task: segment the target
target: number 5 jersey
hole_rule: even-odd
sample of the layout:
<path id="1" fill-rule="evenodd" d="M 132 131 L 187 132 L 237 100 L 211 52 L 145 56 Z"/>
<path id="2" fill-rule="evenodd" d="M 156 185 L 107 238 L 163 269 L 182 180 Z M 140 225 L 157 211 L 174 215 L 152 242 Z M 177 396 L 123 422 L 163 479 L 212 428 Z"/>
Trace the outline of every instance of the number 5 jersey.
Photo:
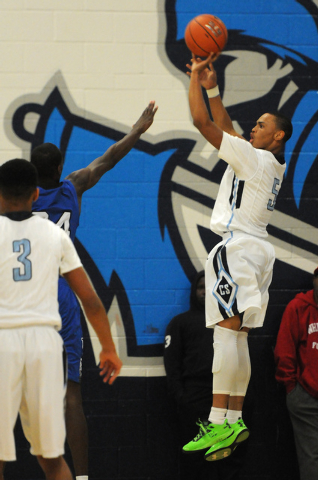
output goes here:
<path id="1" fill-rule="evenodd" d="M 222 236 L 227 232 L 238 230 L 255 236 L 264 238 L 268 235 L 266 229 L 275 206 L 277 196 L 279 192 L 286 166 L 285 161 L 282 165 L 271 152 L 255 148 L 247 141 L 223 132 L 223 137 L 218 156 L 226 162 L 228 166 L 223 176 L 213 211 L 210 227 L 213 232 Z"/>

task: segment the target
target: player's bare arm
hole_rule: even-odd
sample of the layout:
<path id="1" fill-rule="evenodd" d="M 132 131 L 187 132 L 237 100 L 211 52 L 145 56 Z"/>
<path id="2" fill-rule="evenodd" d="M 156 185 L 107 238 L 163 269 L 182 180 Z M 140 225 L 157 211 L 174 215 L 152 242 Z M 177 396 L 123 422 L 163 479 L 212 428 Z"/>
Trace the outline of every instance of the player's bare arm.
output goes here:
<path id="1" fill-rule="evenodd" d="M 76 295 L 77 295 L 81 303 L 86 316 L 96 333 L 101 344 L 102 350 L 100 354 L 100 375 L 103 376 L 103 381 L 112 384 L 121 371 L 122 363 L 117 355 L 115 346 L 112 337 L 108 318 L 104 307 L 100 299 L 97 295 L 90 281 L 83 268 L 80 267 L 63 275 Z"/>
<path id="2" fill-rule="evenodd" d="M 106 172 L 110 170 L 124 157 L 125 157 L 134 146 L 142 134 L 150 127 L 153 122 L 155 114 L 158 108 L 152 100 L 142 113 L 140 117 L 133 126 L 130 132 L 119 141 L 115 143 L 101 156 L 97 158 L 85 168 L 73 172 L 65 178 L 71 181 L 75 187 L 78 197 L 81 197 L 84 192 L 94 186 Z"/>
<path id="3" fill-rule="evenodd" d="M 204 100 L 201 87 L 200 74 L 206 66 L 206 62 L 197 61 L 193 55 L 192 70 L 190 79 L 189 94 L 189 103 L 194 125 L 200 132 L 215 148 L 219 151 L 223 136 L 223 131 L 211 120 L 206 106 Z"/>
<path id="4" fill-rule="evenodd" d="M 220 95 L 217 95 L 209 99 L 209 104 L 214 123 L 220 128 L 224 131 L 234 136 L 239 136 L 237 137 L 243 138 L 234 128 L 232 121 L 229 115 L 222 102 Z M 203 61 L 198 57 L 192 57 L 191 62 L 192 64 L 187 64 L 187 68 L 189 69 L 188 75 L 191 76 L 192 67 L 193 61 L 202 62 L 204 66 L 199 76 L 201 86 L 207 90 L 210 90 L 217 87 L 217 75 L 215 70 L 213 64 L 217 59 L 219 55 L 212 52 L 207 59 Z"/>

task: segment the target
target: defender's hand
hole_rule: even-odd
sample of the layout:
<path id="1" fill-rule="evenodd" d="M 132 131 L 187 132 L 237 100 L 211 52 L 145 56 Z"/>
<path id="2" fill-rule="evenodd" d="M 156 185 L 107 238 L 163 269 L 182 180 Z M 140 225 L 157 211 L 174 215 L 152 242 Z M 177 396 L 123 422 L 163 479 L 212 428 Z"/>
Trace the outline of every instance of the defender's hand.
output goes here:
<path id="1" fill-rule="evenodd" d="M 154 116 L 158 109 L 158 106 L 155 106 L 155 101 L 150 101 L 150 102 L 140 117 L 137 121 L 133 126 L 133 130 L 134 129 L 138 130 L 141 133 L 143 133 L 150 127 L 153 122 Z"/>

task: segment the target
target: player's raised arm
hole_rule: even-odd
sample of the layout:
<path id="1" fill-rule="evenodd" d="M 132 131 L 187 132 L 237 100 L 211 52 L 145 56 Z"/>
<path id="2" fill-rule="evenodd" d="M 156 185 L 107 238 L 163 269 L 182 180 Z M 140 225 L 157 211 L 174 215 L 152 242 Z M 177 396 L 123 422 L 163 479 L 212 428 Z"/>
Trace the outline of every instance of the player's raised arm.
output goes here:
<path id="1" fill-rule="evenodd" d="M 83 268 L 80 267 L 63 274 L 70 286 L 81 302 L 82 306 L 87 318 L 95 331 L 101 344 L 102 349 L 100 355 L 100 375 L 103 376 L 103 381 L 112 384 L 121 371 L 122 363 L 117 355 L 115 346 L 112 337 L 110 329 L 108 317 L 103 305 L 100 299 L 93 288 L 92 285 Z"/>
<path id="2" fill-rule="evenodd" d="M 66 179 L 71 181 L 74 185 L 79 197 L 87 190 L 93 187 L 107 171 L 111 170 L 123 157 L 127 155 L 134 146 L 142 134 L 150 127 L 153 122 L 155 114 L 158 108 L 153 100 L 151 101 L 133 126 L 130 132 L 119 141 L 110 146 L 103 155 L 97 158 L 85 168 L 75 171 L 66 177 Z"/>
<path id="3" fill-rule="evenodd" d="M 201 87 L 200 76 L 201 72 L 207 67 L 209 58 L 204 61 L 197 59 L 193 55 L 192 62 L 192 70 L 190 79 L 189 94 L 189 103 L 194 125 L 200 132 L 213 146 L 219 150 L 224 132 L 211 120 L 206 106 L 204 100 Z"/>
<path id="4" fill-rule="evenodd" d="M 212 52 L 211 53 L 204 62 L 206 67 L 199 73 L 199 78 L 201 86 L 206 89 L 209 100 L 209 104 L 214 123 L 224 131 L 234 136 L 243 137 L 237 132 L 235 130 L 231 119 L 221 100 L 217 83 L 217 75 L 212 62 L 216 61 L 219 55 Z M 191 77 L 192 65 L 187 63 L 187 67 L 190 71 L 186 73 Z M 201 61 L 202 60 L 196 57 L 196 62 Z M 190 61 L 193 65 L 194 56 Z"/>

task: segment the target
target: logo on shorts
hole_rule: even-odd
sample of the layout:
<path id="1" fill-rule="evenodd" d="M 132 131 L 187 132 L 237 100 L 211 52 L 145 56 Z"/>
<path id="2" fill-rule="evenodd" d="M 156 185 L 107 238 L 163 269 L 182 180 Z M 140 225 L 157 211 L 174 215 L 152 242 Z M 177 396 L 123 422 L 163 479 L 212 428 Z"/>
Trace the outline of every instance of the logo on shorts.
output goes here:
<path id="1" fill-rule="evenodd" d="M 233 315 L 232 308 L 233 304 L 235 300 L 238 287 L 236 283 L 230 277 L 224 269 L 219 272 L 219 277 L 214 289 L 213 294 L 221 305 L 228 313 L 228 314 Z"/>

